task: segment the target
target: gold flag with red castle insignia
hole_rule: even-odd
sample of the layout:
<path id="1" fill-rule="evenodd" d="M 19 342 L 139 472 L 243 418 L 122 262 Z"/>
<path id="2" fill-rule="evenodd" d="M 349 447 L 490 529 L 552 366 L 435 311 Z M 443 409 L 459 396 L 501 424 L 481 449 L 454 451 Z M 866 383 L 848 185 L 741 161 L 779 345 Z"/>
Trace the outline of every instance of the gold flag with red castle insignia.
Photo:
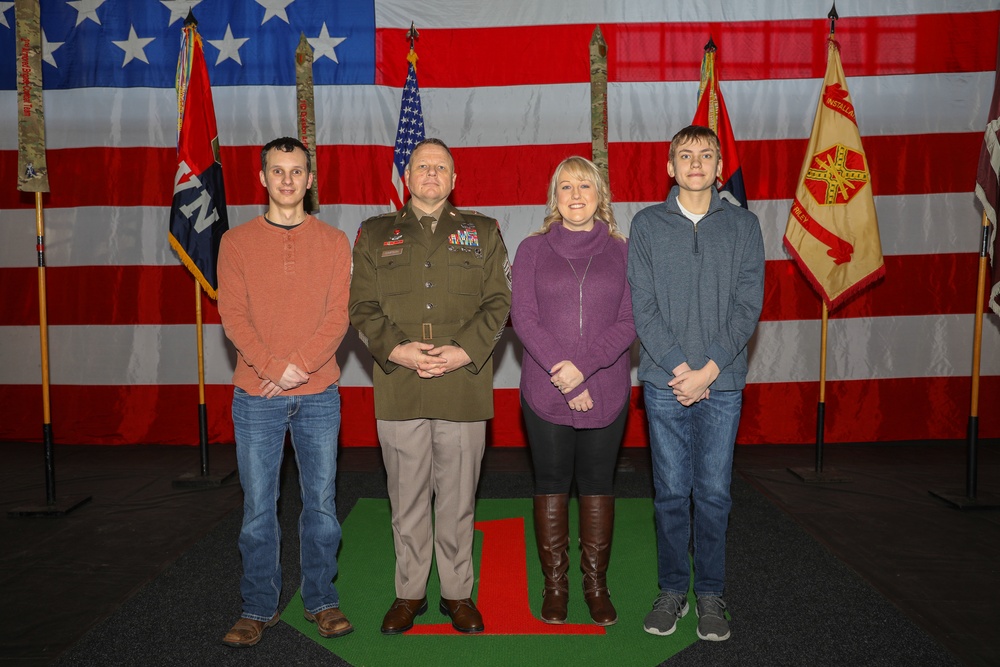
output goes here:
<path id="1" fill-rule="evenodd" d="M 809 142 L 784 236 L 784 245 L 831 310 L 885 274 L 885 270 L 871 183 L 871 173 L 862 145 L 853 105 L 842 68 L 838 44 L 831 36 L 828 41 L 828 64 Z"/>

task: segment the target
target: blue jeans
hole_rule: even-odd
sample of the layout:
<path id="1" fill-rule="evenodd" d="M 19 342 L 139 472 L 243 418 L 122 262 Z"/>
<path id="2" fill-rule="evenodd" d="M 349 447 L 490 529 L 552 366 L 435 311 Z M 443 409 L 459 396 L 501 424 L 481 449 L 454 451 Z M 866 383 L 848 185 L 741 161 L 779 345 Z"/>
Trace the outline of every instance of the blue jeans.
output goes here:
<path id="1" fill-rule="evenodd" d="M 711 391 L 710 398 L 686 407 L 678 403 L 671 390 L 644 383 L 644 394 L 649 427 L 655 495 L 654 503 L 658 556 L 658 581 L 660 590 L 686 595 L 690 581 L 689 541 L 691 537 L 691 504 L 693 499 L 694 593 L 698 596 L 712 595 L 720 596 L 724 593 L 726 536 L 731 505 L 730 487 L 734 445 L 741 412 L 742 391 Z"/>
<path id="2" fill-rule="evenodd" d="M 234 390 L 233 413 L 239 474 L 244 493 L 244 514 L 239 543 L 243 566 L 241 589 L 243 604 L 242 617 L 262 621 L 270 620 L 277 611 L 282 581 L 279 557 L 281 535 L 276 513 L 285 433 L 290 430 L 298 470 L 303 508 L 299 518 L 301 589 L 305 609 L 312 613 L 339 606 L 339 596 L 333 582 L 338 570 L 336 556 L 341 541 L 341 527 L 337 518 L 335 500 L 337 445 L 340 422 L 340 400 L 338 386 L 333 385 L 320 394 L 296 396 L 279 396 L 269 399 L 250 395 L 238 387 Z"/>

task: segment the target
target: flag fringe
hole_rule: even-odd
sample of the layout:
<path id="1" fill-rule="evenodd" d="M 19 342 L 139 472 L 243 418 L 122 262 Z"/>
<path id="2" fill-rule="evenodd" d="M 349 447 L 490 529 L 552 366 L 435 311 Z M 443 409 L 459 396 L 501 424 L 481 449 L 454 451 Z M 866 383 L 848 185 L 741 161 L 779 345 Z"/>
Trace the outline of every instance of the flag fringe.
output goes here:
<path id="1" fill-rule="evenodd" d="M 187 253 L 180 242 L 176 239 L 172 233 L 168 233 L 168 237 L 170 245 L 177 253 L 179 258 L 183 264 L 193 275 L 201 285 L 203 289 L 212 300 L 217 300 L 217 290 L 211 286 L 200 269 Z"/>
<path id="2" fill-rule="evenodd" d="M 884 261 L 873 271 L 853 284 L 833 299 L 829 298 L 821 284 L 810 271 L 806 270 L 806 264 L 786 236 L 783 240 L 784 247 L 792 256 L 797 267 L 820 297 L 827 303 L 828 309 L 831 313 L 862 291 L 884 277 L 886 270 Z"/>

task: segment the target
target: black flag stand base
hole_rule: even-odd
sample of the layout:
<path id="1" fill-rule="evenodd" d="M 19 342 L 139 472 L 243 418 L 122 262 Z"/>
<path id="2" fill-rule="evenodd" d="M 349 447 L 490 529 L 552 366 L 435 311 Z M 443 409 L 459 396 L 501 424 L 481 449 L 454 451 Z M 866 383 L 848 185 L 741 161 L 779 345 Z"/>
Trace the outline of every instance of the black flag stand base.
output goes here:
<path id="1" fill-rule="evenodd" d="M 224 474 L 190 473 L 186 473 L 174 479 L 172 483 L 173 487 L 178 488 L 192 488 L 197 489 L 216 488 L 226 484 L 235 477 L 235 469 Z"/>
<path id="2" fill-rule="evenodd" d="M 957 490 L 951 492 L 943 491 L 929 491 L 930 495 L 934 496 L 944 501 L 957 509 L 974 510 L 981 510 L 986 509 L 990 510 L 1000 509 L 1000 495 L 994 494 L 979 494 L 975 497 L 971 498 Z"/>
<path id="3" fill-rule="evenodd" d="M 968 425 L 967 442 L 967 471 L 966 490 L 964 494 L 956 490 L 944 491 L 929 491 L 930 494 L 946 502 L 956 509 L 1000 509 L 1000 494 L 977 494 L 977 474 L 978 416 L 970 416 Z"/>
<path id="4" fill-rule="evenodd" d="M 817 483 L 851 483 L 852 479 L 841 474 L 834 468 L 823 468 L 823 451 L 825 424 L 825 403 L 821 401 L 817 407 L 816 463 L 814 468 L 800 467 L 790 467 L 786 469 L 804 482 Z"/>
<path id="5" fill-rule="evenodd" d="M 57 502 L 49 503 L 37 506 L 28 506 L 18 507 L 8 511 L 8 518 L 43 517 L 60 517 L 66 515 L 85 504 L 89 502 L 92 498 L 91 496 L 80 496 L 61 499 Z"/>
<path id="6" fill-rule="evenodd" d="M 199 417 L 201 468 L 200 473 L 186 473 L 173 480 L 172 485 L 175 488 L 202 489 L 217 488 L 227 483 L 235 477 L 235 469 L 221 474 L 209 475 L 208 450 L 207 417 L 206 405 L 202 402 L 199 406 Z"/>
<path id="7" fill-rule="evenodd" d="M 804 482 L 819 483 L 848 483 L 854 481 L 849 477 L 844 475 L 834 468 L 819 469 L 804 467 L 789 467 L 787 470 Z"/>
<path id="8" fill-rule="evenodd" d="M 43 517 L 60 517 L 68 514 L 91 500 L 92 496 L 78 496 L 56 500 L 55 487 L 54 454 L 51 424 L 43 424 L 43 433 L 45 464 L 46 494 L 46 503 L 42 505 L 18 507 L 8 511 L 8 518 Z"/>

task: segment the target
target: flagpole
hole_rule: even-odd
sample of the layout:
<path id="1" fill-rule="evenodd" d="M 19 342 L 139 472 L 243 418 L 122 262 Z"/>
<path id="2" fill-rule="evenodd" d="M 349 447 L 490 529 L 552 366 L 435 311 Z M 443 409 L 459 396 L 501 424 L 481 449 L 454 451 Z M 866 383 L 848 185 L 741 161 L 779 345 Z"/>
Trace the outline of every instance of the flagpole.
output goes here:
<path id="1" fill-rule="evenodd" d="M 200 471 L 196 473 L 185 473 L 174 479 L 172 485 L 176 488 L 211 488 L 220 486 L 230 480 L 235 474 L 235 468 L 224 473 L 214 475 L 210 474 L 206 394 L 205 390 L 204 347 L 202 298 L 203 291 L 199 280 L 195 280 L 195 322 L 197 349 L 197 365 L 199 396 L 198 412 L 199 436 Z"/>
<path id="2" fill-rule="evenodd" d="M 957 509 L 1000 509 L 1000 496 L 993 494 L 977 498 L 978 463 L 977 458 L 979 425 L 978 420 L 979 390 L 985 289 L 989 256 L 989 234 L 990 222 L 985 209 L 982 216 L 982 225 L 973 342 L 971 402 L 967 428 L 967 453 L 966 488 L 964 496 L 955 492 L 939 491 L 930 491 L 931 494 L 947 502 Z"/>
<path id="3" fill-rule="evenodd" d="M 849 478 L 844 476 L 838 471 L 831 468 L 824 471 L 823 460 L 823 451 L 825 435 L 825 398 L 827 359 L 828 321 L 829 309 L 826 301 L 821 295 L 820 299 L 822 308 L 821 317 L 820 356 L 820 383 L 819 400 L 817 406 L 815 453 L 815 465 L 812 470 L 802 467 L 788 467 L 789 471 L 803 481 L 812 482 L 843 483 L 853 481 Z M 830 34 L 828 40 L 833 40 L 835 33 L 835 23 L 839 18 L 834 2 L 827 17 L 830 21 Z"/>
<path id="4" fill-rule="evenodd" d="M 197 352 L 198 377 L 199 385 L 199 444 L 201 455 L 201 476 L 209 475 L 207 411 L 205 389 L 204 352 L 202 297 L 202 289 L 199 281 L 195 280 L 195 300 Z"/>
<path id="5" fill-rule="evenodd" d="M 38 0 L 18 0 L 15 4 L 17 43 L 25 45 L 19 52 L 19 61 L 25 75 L 17 77 L 18 99 L 24 102 L 19 105 L 18 132 L 19 149 L 18 164 L 18 190 L 35 193 L 36 247 L 38 270 L 39 325 L 43 416 L 42 432 L 43 438 L 46 499 L 45 505 L 18 507 L 7 512 L 10 518 L 41 516 L 63 516 L 91 500 L 89 495 L 56 502 L 54 441 L 51 420 L 50 381 L 43 196 L 49 189 L 45 150 L 45 143 L 41 54 L 40 4 Z"/>
<path id="6" fill-rule="evenodd" d="M 827 369 L 828 328 L 829 310 L 825 301 L 821 297 L 820 365 L 819 374 L 819 397 L 817 405 L 816 418 L 815 462 L 814 468 L 802 467 L 788 467 L 789 471 L 803 481 L 810 482 L 823 482 L 840 483 L 853 481 L 832 467 L 824 470 L 823 455 L 825 436 L 826 381 Z"/>
<path id="7" fill-rule="evenodd" d="M 817 407 L 817 421 L 815 455 L 815 472 L 820 475 L 823 471 L 823 451 L 825 428 L 825 400 L 828 333 L 828 308 L 825 302 L 822 302 L 820 349 L 820 372 L 819 399 Z"/>
<path id="8" fill-rule="evenodd" d="M 984 310 L 985 283 L 987 274 L 989 227 L 989 221 L 985 211 L 982 216 L 981 247 L 980 252 L 974 327 L 970 416 L 968 421 L 967 444 L 967 464 L 966 497 L 975 502 L 977 495 L 977 456 L 978 434 L 978 412 L 983 320 Z"/>
<path id="9" fill-rule="evenodd" d="M 38 262 L 38 281 L 39 321 L 43 417 L 43 435 L 45 466 L 46 504 L 53 505 L 56 501 L 52 426 L 51 421 L 49 350 L 47 314 L 47 291 L 44 242 L 44 220 L 42 192 L 35 192 L 36 229 Z"/>
<path id="10" fill-rule="evenodd" d="M 91 500 L 90 496 L 80 497 L 58 504 L 56 498 L 55 466 L 53 434 L 51 420 L 49 350 L 47 314 L 47 300 L 44 234 L 44 221 L 42 192 L 35 192 L 35 202 L 38 267 L 39 316 L 43 418 L 43 435 L 46 501 L 45 506 L 16 508 L 8 513 L 10 517 L 45 516 L 62 516 Z"/>
<path id="11" fill-rule="evenodd" d="M 1000 312 L 995 306 L 995 281 L 988 275 L 988 266 L 991 250 L 993 254 L 993 279 L 997 278 L 1000 259 L 1000 246 L 996 245 L 999 238 L 996 233 L 997 211 L 1000 207 L 1000 179 L 998 175 L 997 158 L 1000 151 L 998 144 L 998 131 L 1000 127 L 1000 49 L 998 49 L 993 93 L 987 117 L 982 148 L 979 156 L 976 182 L 974 192 L 982 207 L 980 255 L 979 260 L 973 342 L 971 401 L 967 426 L 966 487 L 964 497 L 958 491 L 944 492 L 929 491 L 959 509 L 1000 509 L 1000 493 L 980 494 L 977 490 L 979 421 L 978 416 L 983 328 L 983 317 L 987 298 L 995 311 Z M 995 244 L 991 249 L 991 235 Z"/>
<path id="12" fill-rule="evenodd" d="M 199 395 L 198 409 L 200 469 L 197 473 L 185 473 L 174 479 L 172 483 L 175 488 L 194 488 L 199 489 L 220 487 L 236 475 L 235 468 L 213 476 L 209 471 L 207 408 L 205 387 L 202 297 L 201 268 L 189 255 L 186 248 L 175 239 L 173 226 L 178 208 L 183 212 L 177 201 L 178 183 L 175 181 L 175 200 L 172 205 L 170 239 L 171 244 L 194 275 L 195 290 L 196 348 Z M 197 67 L 204 68 L 204 59 L 197 33 L 197 21 L 190 9 L 182 30 L 182 43 L 178 70 L 178 132 L 179 136 L 178 155 L 181 155 L 182 143 L 181 139 L 186 98 L 192 60 L 198 59 Z M 211 123 L 214 131 L 214 107 L 211 111 Z M 222 202 L 220 209 L 224 211 L 224 194 L 221 194 Z M 181 185 L 180 192 L 187 192 L 187 186 Z M 209 288 L 208 295 L 214 298 L 214 291 Z M 208 107 L 212 106 L 209 93 Z M 206 74 L 204 85 L 208 86 Z M 186 221 L 191 213 L 184 215 Z M 224 225 L 228 228 L 228 217 Z M 217 152 L 214 157 L 218 163 Z"/>

